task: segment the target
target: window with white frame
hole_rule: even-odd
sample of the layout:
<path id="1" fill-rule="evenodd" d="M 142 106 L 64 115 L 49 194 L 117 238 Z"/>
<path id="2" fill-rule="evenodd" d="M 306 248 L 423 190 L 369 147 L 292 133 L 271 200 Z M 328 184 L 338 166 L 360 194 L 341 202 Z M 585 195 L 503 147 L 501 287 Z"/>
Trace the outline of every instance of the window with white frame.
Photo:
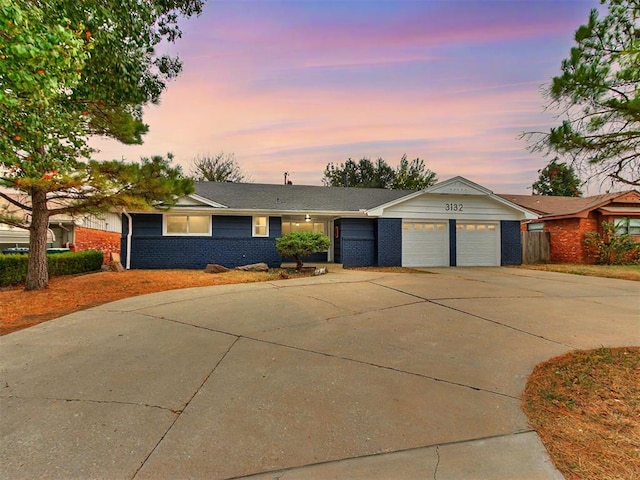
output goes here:
<path id="1" fill-rule="evenodd" d="M 266 237 L 269 235 L 268 220 L 268 216 L 253 216 L 253 237 Z"/>
<path id="2" fill-rule="evenodd" d="M 632 235 L 640 235 L 640 218 L 634 218 L 620 217 L 614 219 L 615 231 L 617 235 L 627 234 Z"/>
<path id="3" fill-rule="evenodd" d="M 211 235 L 211 215 L 164 215 L 164 235 L 197 235 L 202 236 L 207 235 Z"/>
<path id="4" fill-rule="evenodd" d="M 305 232 L 326 234 L 325 231 L 325 222 L 303 221 L 305 220 L 297 222 L 295 221 L 282 221 L 282 233 L 283 235 L 294 232 Z"/>

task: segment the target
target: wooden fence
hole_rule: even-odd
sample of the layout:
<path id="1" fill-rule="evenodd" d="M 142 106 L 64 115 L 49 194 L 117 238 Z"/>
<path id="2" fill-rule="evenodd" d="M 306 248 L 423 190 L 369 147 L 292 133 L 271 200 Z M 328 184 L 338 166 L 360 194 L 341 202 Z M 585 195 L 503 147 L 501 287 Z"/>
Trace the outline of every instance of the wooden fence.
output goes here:
<path id="1" fill-rule="evenodd" d="M 541 263 L 546 263 L 550 261 L 550 234 L 547 232 L 540 232 L 526 231 L 522 233 L 522 255 L 524 264 Z"/>

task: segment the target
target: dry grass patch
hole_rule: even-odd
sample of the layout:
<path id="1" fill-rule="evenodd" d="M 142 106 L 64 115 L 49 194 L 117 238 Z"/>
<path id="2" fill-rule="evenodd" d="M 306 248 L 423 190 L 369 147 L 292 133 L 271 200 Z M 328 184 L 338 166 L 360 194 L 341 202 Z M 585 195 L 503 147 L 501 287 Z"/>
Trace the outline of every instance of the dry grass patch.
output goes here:
<path id="1" fill-rule="evenodd" d="M 52 277 L 46 290 L 25 292 L 21 286 L 0 290 L 0 335 L 2 335 L 80 310 L 121 299 L 144 294 L 183 288 L 267 281 L 306 275 L 290 271 L 275 269 L 268 272 L 246 272 L 234 270 L 219 274 L 210 274 L 194 270 L 130 270 L 123 272 L 100 272 L 83 275 Z"/>
<path id="2" fill-rule="evenodd" d="M 627 280 L 640 281 L 640 265 L 595 265 L 573 264 L 533 264 L 531 265 L 523 265 L 518 268 L 574 274 L 589 276 L 623 279 Z"/>
<path id="3" fill-rule="evenodd" d="M 624 347 L 572 352 L 550 360 L 536 367 L 529 379 L 523 397 L 523 409 L 542 440 L 555 464 L 567 480 L 590 479 L 640 479 L 640 347 Z"/>

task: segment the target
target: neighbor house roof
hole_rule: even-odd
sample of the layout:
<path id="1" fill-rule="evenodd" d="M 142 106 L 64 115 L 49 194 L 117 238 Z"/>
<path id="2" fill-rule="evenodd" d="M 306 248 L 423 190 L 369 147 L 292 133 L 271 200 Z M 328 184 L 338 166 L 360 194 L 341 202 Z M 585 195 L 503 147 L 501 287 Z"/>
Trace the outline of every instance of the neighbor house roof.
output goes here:
<path id="1" fill-rule="evenodd" d="M 283 185 L 248 183 L 195 182 L 195 195 L 207 199 L 230 209 L 237 210 L 311 211 L 334 212 L 357 212 L 381 205 L 413 193 L 414 191 L 370 188 L 307 186 L 299 185 Z"/>
<path id="2" fill-rule="evenodd" d="M 609 193 L 588 197 L 574 197 L 552 196 L 499 194 L 501 197 L 512 202 L 539 214 L 544 218 L 559 217 L 571 217 L 584 216 L 594 209 L 605 207 L 621 197 L 631 194 L 639 194 L 633 190 Z"/>

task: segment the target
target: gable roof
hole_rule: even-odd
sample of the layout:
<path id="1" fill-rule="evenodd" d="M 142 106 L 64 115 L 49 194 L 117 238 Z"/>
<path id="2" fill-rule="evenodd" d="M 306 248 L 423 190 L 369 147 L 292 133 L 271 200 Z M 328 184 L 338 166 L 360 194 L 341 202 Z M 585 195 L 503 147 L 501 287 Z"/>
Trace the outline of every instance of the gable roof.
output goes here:
<path id="1" fill-rule="evenodd" d="M 538 218 L 536 213 L 520 205 L 500 196 L 495 194 L 490 190 L 461 176 L 457 176 L 443 181 L 419 191 L 409 192 L 406 196 L 392 200 L 388 203 L 379 205 L 374 208 L 370 209 L 368 213 L 372 215 L 382 215 L 384 210 L 425 194 L 458 195 L 486 196 L 501 204 L 506 206 L 511 209 L 521 212 L 528 219 Z"/>
<path id="2" fill-rule="evenodd" d="M 616 192 L 587 197 L 540 196 L 532 195 L 522 195 L 504 194 L 498 195 L 503 198 L 539 214 L 544 218 L 559 217 L 574 217 L 585 216 L 591 211 L 610 204 L 615 200 L 630 194 L 639 194 L 633 190 L 628 191 Z"/>
<path id="3" fill-rule="evenodd" d="M 302 211 L 307 212 L 317 211 L 328 212 L 360 212 L 408 195 L 415 191 L 349 187 L 335 187 L 246 183 L 195 182 L 195 192 L 198 198 L 209 200 L 229 209 L 240 210 Z"/>

